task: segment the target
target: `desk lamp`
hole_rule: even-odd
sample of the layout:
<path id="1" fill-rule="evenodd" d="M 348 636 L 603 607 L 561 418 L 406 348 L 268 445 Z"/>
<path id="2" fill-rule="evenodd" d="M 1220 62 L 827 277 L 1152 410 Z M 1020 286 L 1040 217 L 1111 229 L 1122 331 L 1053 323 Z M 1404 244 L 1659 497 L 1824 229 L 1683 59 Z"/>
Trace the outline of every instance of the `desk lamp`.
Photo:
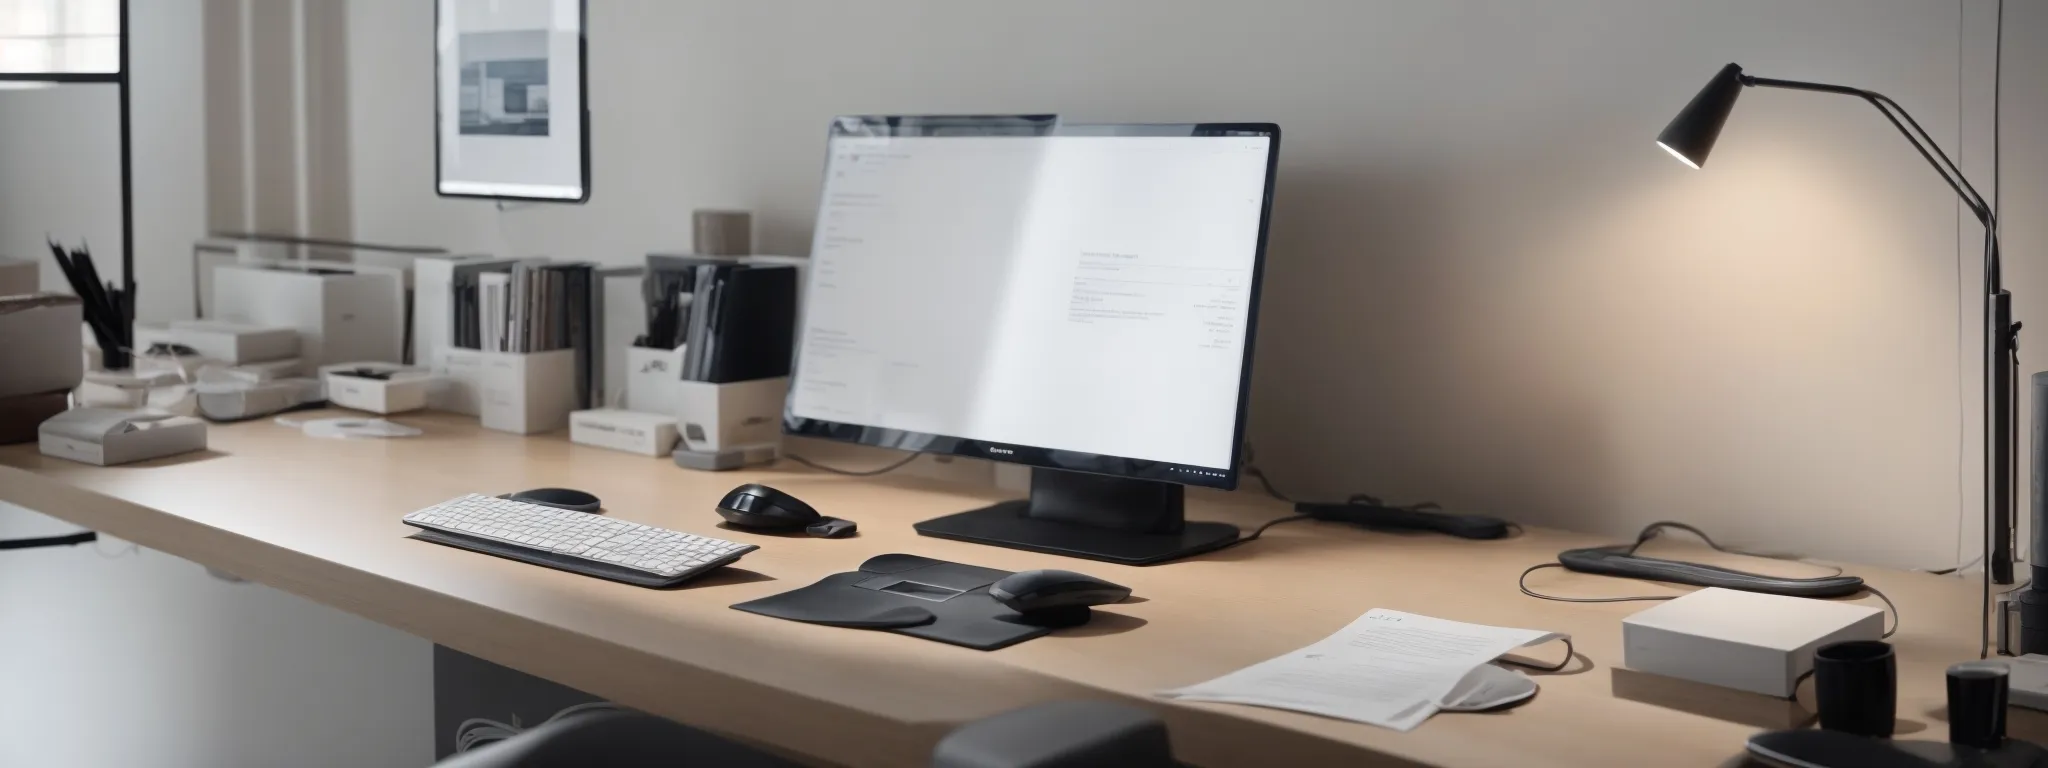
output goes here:
<path id="1" fill-rule="evenodd" d="M 1853 87 L 1757 77 L 1744 73 L 1739 65 L 1731 63 L 1722 68 L 1658 136 L 1656 144 L 1693 169 L 1702 168 L 1743 86 L 1767 87 L 1847 95 L 1867 100 L 1896 127 L 1952 188 L 1985 228 L 1983 285 L 1985 330 L 1983 407 L 1987 432 L 1985 490 L 1987 529 L 1992 540 L 1984 565 L 1991 580 L 1999 584 L 2013 583 L 2015 521 L 2013 490 L 2014 460 L 2014 410 L 2016 379 L 2016 343 L 2020 325 L 2012 320 L 2011 294 L 2002 287 L 1996 211 L 1970 184 L 1959 169 L 1912 117 L 1892 99 L 1877 93 Z M 2048 652 L 2048 596 L 2042 598 L 2038 620 L 2032 622 L 2043 642 L 2025 652 Z M 2036 583 L 2048 586 L 2048 568 L 2036 567 Z M 2035 531 L 2044 531 L 2041 521 L 2036 521 Z M 2037 616 L 2022 617 L 2024 626 Z"/>

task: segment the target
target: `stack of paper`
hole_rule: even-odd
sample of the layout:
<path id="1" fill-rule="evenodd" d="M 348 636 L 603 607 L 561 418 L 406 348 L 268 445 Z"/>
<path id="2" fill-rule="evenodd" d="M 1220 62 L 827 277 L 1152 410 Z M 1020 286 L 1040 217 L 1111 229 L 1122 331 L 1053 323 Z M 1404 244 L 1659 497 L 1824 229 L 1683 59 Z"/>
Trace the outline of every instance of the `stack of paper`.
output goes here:
<path id="1" fill-rule="evenodd" d="M 1463 623 L 1375 608 L 1336 633 L 1305 648 L 1193 686 L 1161 692 L 1162 697 L 1245 704 L 1307 712 L 1409 731 L 1440 710 L 1475 710 L 1496 707 L 1533 696 L 1537 685 L 1522 674 L 1489 663 L 1512 649 L 1567 638 L 1558 633 Z"/>

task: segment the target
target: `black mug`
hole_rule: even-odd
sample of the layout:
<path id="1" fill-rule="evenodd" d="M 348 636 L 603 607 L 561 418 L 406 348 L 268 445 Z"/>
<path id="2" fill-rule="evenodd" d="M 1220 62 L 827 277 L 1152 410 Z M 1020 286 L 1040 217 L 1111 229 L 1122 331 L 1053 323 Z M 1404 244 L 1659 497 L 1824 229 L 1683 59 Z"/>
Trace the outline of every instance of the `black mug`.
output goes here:
<path id="1" fill-rule="evenodd" d="M 1859 640 L 1833 643 L 1816 649 L 1814 661 L 1815 688 L 1820 726 L 1824 729 L 1868 737 L 1887 738 L 1893 736 L 1896 705 L 1896 660 L 1892 646 L 1882 641 Z"/>
<path id="2" fill-rule="evenodd" d="M 2009 671 L 2004 663 L 1996 661 L 1977 661 L 1955 664 L 1947 670 L 1947 696 L 1950 724 L 1950 743 L 1987 749 L 1998 749 L 2004 741 L 2009 690 Z"/>

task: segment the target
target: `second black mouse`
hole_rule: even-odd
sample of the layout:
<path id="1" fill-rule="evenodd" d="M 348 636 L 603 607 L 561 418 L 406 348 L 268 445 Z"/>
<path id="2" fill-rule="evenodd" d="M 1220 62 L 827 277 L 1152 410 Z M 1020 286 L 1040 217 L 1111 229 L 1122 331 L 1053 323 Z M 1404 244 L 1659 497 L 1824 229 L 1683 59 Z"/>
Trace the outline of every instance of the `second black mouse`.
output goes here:
<path id="1" fill-rule="evenodd" d="M 730 491 L 718 503 L 716 510 L 728 523 L 737 527 L 764 530 L 789 530 L 802 529 L 814 536 L 830 538 L 849 536 L 857 531 L 857 526 L 851 522 L 821 515 L 811 506 L 792 495 L 762 484 L 744 484 Z"/>
<path id="2" fill-rule="evenodd" d="M 1044 569 L 1013 573 L 989 586 L 990 595 L 1005 606 L 1027 615 L 1061 611 L 1118 602 L 1130 596 L 1130 588 L 1071 571 Z"/>

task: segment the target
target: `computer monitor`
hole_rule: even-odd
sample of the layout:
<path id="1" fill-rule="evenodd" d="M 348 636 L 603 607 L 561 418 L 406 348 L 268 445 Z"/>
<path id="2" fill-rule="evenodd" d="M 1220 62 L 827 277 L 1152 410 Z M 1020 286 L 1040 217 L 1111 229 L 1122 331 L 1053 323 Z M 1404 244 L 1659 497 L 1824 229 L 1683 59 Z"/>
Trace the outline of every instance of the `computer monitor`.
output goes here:
<path id="1" fill-rule="evenodd" d="M 843 117 L 833 123 L 785 430 L 792 434 L 931 453 L 972 456 L 1033 467 L 1030 497 L 918 523 L 924 535 L 1134 564 L 1164 561 L 1226 546 L 1239 536 L 1233 525 L 1184 521 L 1183 486 L 1235 489 L 1244 428 L 1258 295 L 1280 132 L 1273 124 L 1072 125 L 1050 117 Z"/>

